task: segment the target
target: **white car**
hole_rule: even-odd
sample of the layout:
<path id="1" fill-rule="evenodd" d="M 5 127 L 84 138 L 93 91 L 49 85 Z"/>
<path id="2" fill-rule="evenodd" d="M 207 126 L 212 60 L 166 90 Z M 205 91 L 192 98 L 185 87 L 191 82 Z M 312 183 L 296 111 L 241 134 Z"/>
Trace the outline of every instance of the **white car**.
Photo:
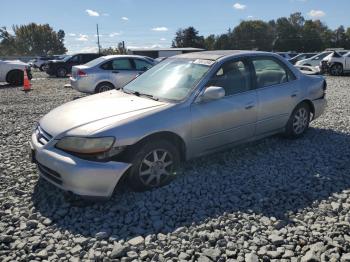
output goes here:
<path id="1" fill-rule="evenodd" d="M 318 54 L 310 58 L 298 61 L 295 65 L 298 66 L 311 66 L 316 67 L 320 65 L 321 60 L 332 53 L 332 51 L 325 51 L 323 52 Z"/>
<path id="2" fill-rule="evenodd" d="M 322 72 L 328 72 L 332 75 L 335 76 L 339 76 L 343 74 L 344 73 L 350 72 L 350 52 L 345 53 L 347 54 L 342 54 L 342 52 L 333 52 L 333 53 L 329 55 L 322 60 L 321 65 Z"/>
<path id="3" fill-rule="evenodd" d="M 0 60 L 0 82 L 6 82 L 10 84 L 11 85 L 16 85 L 14 86 L 22 85 L 23 82 L 24 70 L 26 70 L 29 79 L 33 78 L 32 77 L 31 70 L 30 66 L 26 63 L 22 62 L 18 60 L 10 61 L 4 61 Z"/>

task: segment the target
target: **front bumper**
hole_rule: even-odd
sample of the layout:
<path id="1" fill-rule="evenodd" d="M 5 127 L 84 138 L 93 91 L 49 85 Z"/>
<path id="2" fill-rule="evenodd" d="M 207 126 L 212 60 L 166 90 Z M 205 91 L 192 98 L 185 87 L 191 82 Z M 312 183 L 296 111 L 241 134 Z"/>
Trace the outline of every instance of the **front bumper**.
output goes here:
<path id="1" fill-rule="evenodd" d="M 317 118 L 323 114 L 327 105 L 327 101 L 326 98 L 319 98 L 321 99 L 317 99 L 312 101 L 313 103 L 314 108 L 315 112 L 314 117 L 313 115 L 313 120 Z"/>
<path id="2" fill-rule="evenodd" d="M 97 162 L 85 160 L 76 157 L 55 148 L 54 145 L 57 141 L 51 140 L 45 145 L 40 144 L 37 139 L 37 135 L 33 132 L 30 144 L 33 153 L 34 150 L 35 157 L 34 158 L 39 170 L 40 176 L 49 182 L 65 191 L 71 192 L 77 195 L 93 197 L 110 197 L 112 194 L 116 185 L 124 173 L 125 173 L 132 164 L 117 162 Z"/>

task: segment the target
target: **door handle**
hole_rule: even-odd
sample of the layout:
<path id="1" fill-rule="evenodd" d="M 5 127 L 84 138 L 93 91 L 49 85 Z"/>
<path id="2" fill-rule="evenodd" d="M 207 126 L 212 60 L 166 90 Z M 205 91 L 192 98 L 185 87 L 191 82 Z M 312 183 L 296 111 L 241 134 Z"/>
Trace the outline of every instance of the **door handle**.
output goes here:
<path id="1" fill-rule="evenodd" d="M 254 105 L 252 104 L 250 105 L 246 105 L 245 109 L 249 110 L 250 109 L 254 108 Z"/>
<path id="2" fill-rule="evenodd" d="M 117 74 L 120 72 L 118 71 L 112 71 L 112 73 Z"/>
<path id="3" fill-rule="evenodd" d="M 296 93 L 292 94 L 291 97 L 294 97 L 292 98 L 297 97 L 297 94 Z"/>

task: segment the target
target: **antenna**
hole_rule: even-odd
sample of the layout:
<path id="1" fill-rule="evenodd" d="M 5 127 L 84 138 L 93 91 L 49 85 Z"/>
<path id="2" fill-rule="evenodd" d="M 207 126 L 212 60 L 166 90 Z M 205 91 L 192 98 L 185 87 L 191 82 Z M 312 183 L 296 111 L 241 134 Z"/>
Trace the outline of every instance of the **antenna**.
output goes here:
<path id="1" fill-rule="evenodd" d="M 100 43 L 99 32 L 99 28 L 98 24 L 96 24 L 97 33 L 97 37 L 98 51 L 99 55 L 100 53 L 101 49 L 100 51 L 101 48 Z"/>

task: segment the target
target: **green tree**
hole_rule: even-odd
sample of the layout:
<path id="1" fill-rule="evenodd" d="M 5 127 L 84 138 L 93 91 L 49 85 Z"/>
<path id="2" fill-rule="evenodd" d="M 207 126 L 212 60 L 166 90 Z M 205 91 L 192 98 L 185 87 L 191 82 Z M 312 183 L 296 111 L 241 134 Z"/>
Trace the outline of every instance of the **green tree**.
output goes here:
<path id="1" fill-rule="evenodd" d="M 273 33 L 268 23 L 260 20 L 256 20 L 252 21 L 242 21 L 238 26 L 233 29 L 232 35 L 233 45 L 235 49 L 252 50 L 252 49 L 261 50 L 271 50 L 272 48 L 273 37 Z"/>
<path id="2" fill-rule="evenodd" d="M 0 36 L 1 40 L 1 46 L 8 50 L 6 55 L 31 55 L 29 56 L 38 55 L 61 54 L 68 52 L 64 45 L 64 40 L 65 34 L 63 30 L 56 32 L 47 24 L 42 24 L 31 23 L 27 25 L 14 25 L 13 27 L 14 35 L 9 38 L 7 37 L 8 31 L 4 29 L 7 33 L 3 32 Z M 10 50 L 10 45 L 12 45 L 12 50 Z"/>
<path id="3" fill-rule="evenodd" d="M 191 26 L 185 29 L 179 29 L 176 33 L 175 37 L 172 44 L 172 47 L 188 47 L 203 48 L 204 46 L 204 37 L 198 35 L 198 31 L 193 27 Z"/>
<path id="4" fill-rule="evenodd" d="M 302 28 L 301 39 L 302 37 L 302 46 L 301 50 L 305 52 L 309 52 L 318 51 L 322 50 L 324 46 L 323 43 L 318 25 L 314 21 L 310 20 L 307 20 Z"/>
<path id="5" fill-rule="evenodd" d="M 7 31 L 6 27 L 1 27 L 0 30 L 0 55 L 4 55 L 3 56 L 10 54 L 14 54 L 16 52 L 14 43 L 15 41 L 14 37 Z"/>

